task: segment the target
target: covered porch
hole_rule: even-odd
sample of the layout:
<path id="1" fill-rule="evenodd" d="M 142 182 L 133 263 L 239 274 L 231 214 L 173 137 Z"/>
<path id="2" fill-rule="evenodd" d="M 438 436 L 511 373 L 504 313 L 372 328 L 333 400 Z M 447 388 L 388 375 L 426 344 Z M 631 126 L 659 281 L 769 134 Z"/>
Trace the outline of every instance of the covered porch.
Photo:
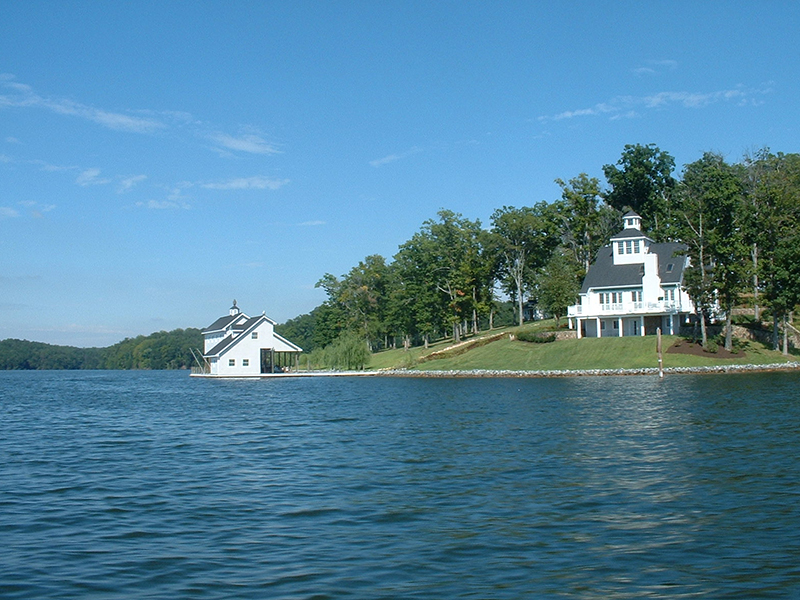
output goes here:
<path id="1" fill-rule="evenodd" d="M 655 335 L 659 327 L 664 335 L 673 335 L 677 334 L 681 325 L 681 316 L 677 314 L 663 314 L 661 315 L 621 315 L 574 317 L 569 320 L 570 329 L 575 328 L 578 340 L 584 337 L 619 337 Z"/>

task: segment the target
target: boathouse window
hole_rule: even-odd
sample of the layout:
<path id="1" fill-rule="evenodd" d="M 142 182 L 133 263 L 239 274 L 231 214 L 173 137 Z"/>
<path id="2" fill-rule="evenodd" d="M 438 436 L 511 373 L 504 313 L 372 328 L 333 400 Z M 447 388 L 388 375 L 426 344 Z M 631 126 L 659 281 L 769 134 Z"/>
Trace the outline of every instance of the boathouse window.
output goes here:
<path id="1" fill-rule="evenodd" d="M 249 365 L 249 359 L 243 359 L 242 362 L 242 366 L 244 367 L 248 367 Z"/>
<path id="2" fill-rule="evenodd" d="M 251 336 L 251 339 L 258 339 L 258 332 L 253 332 Z"/>
<path id="3" fill-rule="evenodd" d="M 229 359 L 229 366 L 231 367 L 235 366 L 235 359 Z"/>

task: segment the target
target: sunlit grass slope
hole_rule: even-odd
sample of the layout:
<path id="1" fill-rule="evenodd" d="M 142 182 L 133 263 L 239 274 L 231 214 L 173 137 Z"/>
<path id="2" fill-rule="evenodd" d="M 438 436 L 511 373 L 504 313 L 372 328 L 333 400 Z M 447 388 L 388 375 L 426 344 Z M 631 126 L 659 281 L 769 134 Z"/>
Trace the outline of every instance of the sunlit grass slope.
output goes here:
<path id="1" fill-rule="evenodd" d="M 507 335 L 498 340 L 459 355 L 416 363 L 420 357 L 433 351 L 442 349 L 448 345 L 444 343 L 430 349 L 415 348 L 407 352 L 396 350 L 375 355 L 370 365 L 370 369 L 389 368 L 413 368 L 422 370 L 568 370 L 603 369 L 629 369 L 658 367 L 655 336 L 572 340 L 564 340 L 542 344 L 510 340 Z M 798 357 L 784 357 L 781 353 L 766 349 L 762 344 L 751 343 L 744 358 L 723 359 L 711 354 L 699 357 L 665 352 L 678 338 L 674 336 L 663 336 L 664 367 L 693 367 L 742 364 L 763 364 L 787 362 Z"/>

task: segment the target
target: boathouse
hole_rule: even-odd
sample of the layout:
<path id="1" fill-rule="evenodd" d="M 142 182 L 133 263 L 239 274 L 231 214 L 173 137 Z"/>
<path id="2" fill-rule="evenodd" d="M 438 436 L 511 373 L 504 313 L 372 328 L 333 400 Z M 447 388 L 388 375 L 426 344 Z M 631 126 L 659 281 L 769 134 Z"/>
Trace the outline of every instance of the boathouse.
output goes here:
<path id="1" fill-rule="evenodd" d="M 202 359 L 198 358 L 199 365 L 192 370 L 193 376 L 220 377 L 241 377 L 264 376 L 297 371 L 299 366 L 299 355 L 303 350 L 274 331 L 275 322 L 263 313 L 259 316 L 251 317 L 241 311 L 234 300 L 228 315 L 219 318 L 201 331 L 204 341 Z"/>

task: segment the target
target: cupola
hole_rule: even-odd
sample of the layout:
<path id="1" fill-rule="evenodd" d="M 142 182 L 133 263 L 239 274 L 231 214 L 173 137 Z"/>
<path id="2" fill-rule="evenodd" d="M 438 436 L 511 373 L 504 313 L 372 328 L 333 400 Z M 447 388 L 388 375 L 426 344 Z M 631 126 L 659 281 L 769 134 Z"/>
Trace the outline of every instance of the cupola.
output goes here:
<path id="1" fill-rule="evenodd" d="M 627 229 L 634 229 L 641 230 L 641 216 L 631 210 L 623 216 L 624 227 L 622 228 Z"/>

